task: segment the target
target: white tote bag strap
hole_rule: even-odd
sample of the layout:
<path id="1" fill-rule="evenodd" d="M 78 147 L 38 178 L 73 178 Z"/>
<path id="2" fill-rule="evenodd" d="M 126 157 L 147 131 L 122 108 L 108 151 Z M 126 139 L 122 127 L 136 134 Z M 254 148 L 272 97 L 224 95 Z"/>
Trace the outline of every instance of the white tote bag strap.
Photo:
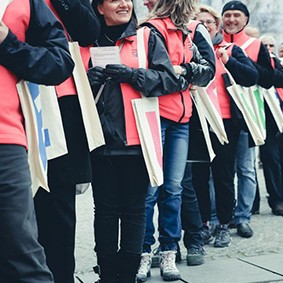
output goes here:
<path id="1" fill-rule="evenodd" d="M 146 69 L 146 57 L 144 41 L 144 27 L 143 27 L 137 30 L 137 43 L 138 55 L 139 67 L 142 68 Z"/>
<path id="2" fill-rule="evenodd" d="M 244 50 L 257 39 L 252 37 L 248 39 L 245 43 L 240 46 L 243 50 Z"/>
<path id="3" fill-rule="evenodd" d="M 11 0 L 1 0 L 0 3 L 0 22 L 1 22 L 7 7 L 8 7 L 8 5 L 13 1 Z"/>

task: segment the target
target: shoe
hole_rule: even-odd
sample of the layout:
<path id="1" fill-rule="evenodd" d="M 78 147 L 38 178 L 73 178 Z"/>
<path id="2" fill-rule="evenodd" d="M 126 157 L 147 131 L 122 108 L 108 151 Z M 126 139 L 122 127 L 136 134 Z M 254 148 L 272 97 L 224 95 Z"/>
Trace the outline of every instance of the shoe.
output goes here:
<path id="1" fill-rule="evenodd" d="M 249 238 L 253 236 L 253 231 L 250 225 L 248 224 L 250 223 L 241 223 L 237 225 L 237 231 L 238 235 L 244 238 Z"/>
<path id="2" fill-rule="evenodd" d="M 151 254 L 149 253 L 142 253 L 141 258 L 140 264 L 137 275 L 136 274 L 137 282 L 146 282 L 148 277 L 152 276 L 151 275 L 151 267 L 152 261 Z"/>
<path id="3" fill-rule="evenodd" d="M 231 243 L 231 239 L 229 229 L 227 224 L 222 224 L 224 225 L 218 225 L 216 229 L 216 234 L 214 243 L 214 247 L 222 248 L 224 247 L 228 247 Z"/>
<path id="4" fill-rule="evenodd" d="M 159 267 L 160 263 L 160 246 L 157 247 L 159 248 L 155 248 L 152 253 L 153 253 L 152 260 L 152 262 L 151 267 L 154 268 Z"/>
<path id="5" fill-rule="evenodd" d="M 204 263 L 204 255 L 206 254 L 203 248 L 201 247 L 190 247 L 187 251 L 187 255 L 186 259 L 187 261 L 187 265 L 190 266 L 200 265 Z"/>
<path id="6" fill-rule="evenodd" d="M 283 203 L 279 202 L 281 203 L 277 203 L 273 206 L 272 211 L 272 212 L 274 215 L 283 216 Z"/>
<path id="7" fill-rule="evenodd" d="M 181 278 L 180 273 L 176 266 L 176 251 L 170 250 L 172 251 L 164 251 L 160 252 L 161 259 L 160 264 L 160 273 L 164 281 L 173 281 L 178 280 Z"/>
<path id="8" fill-rule="evenodd" d="M 160 245 L 159 247 L 153 250 L 152 262 L 151 267 L 154 268 L 159 267 L 160 263 L 160 250 L 161 252 Z M 178 244 L 176 256 L 176 263 L 180 263 L 182 260 L 181 252 L 179 244 Z"/>
<path id="9" fill-rule="evenodd" d="M 203 227 L 200 233 L 203 240 L 204 244 L 208 244 L 212 242 L 213 241 L 213 237 L 210 231 L 208 226 L 203 226 Z"/>
<path id="10" fill-rule="evenodd" d="M 237 225 L 235 223 L 231 222 L 230 224 L 229 222 L 228 228 L 231 229 L 236 229 L 237 227 Z"/>

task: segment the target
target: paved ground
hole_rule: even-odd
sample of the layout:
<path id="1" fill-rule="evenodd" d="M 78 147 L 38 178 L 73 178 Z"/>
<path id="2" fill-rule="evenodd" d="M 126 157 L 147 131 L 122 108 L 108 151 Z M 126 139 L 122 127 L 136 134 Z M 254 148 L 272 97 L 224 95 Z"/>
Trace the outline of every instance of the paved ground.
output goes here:
<path id="1" fill-rule="evenodd" d="M 258 174 L 261 193 L 261 207 L 260 214 L 253 216 L 251 224 L 254 230 L 254 236 L 249 239 L 244 239 L 238 236 L 235 230 L 231 230 L 232 239 L 232 243 L 229 248 L 217 249 L 211 245 L 205 246 L 207 254 L 205 264 L 200 266 L 192 267 L 186 266 L 185 258 L 186 254 L 184 247 L 182 247 L 182 256 L 184 259 L 178 266 L 184 282 L 197 283 L 260 283 L 283 282 L 283 217 L 272 215 L 266 201 L 266 197 L 265 187 L 262 175 L 262 170 L 258 169 Z M 77 222 L 76 261 L 76 275 L 85 283 L 93 283 L 96 277 L 92 271 L 92 267 L 96 264 L 96 259 L 93 250 L 93 210 L 91 190 L 90 189 L 83 195 L 77 197 L 77 209 L 78 213 Z M 149 283 L 154 283 L 163 282 L 159 274 L 159 270 L 152 268 L 152 276 L 148 280 Z"/>

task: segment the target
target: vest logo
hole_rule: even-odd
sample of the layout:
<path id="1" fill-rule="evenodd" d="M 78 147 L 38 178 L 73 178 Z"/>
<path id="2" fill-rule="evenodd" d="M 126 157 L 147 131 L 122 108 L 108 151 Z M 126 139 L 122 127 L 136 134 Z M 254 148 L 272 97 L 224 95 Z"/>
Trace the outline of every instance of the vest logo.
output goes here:
<path id="1" fill-rule="evenodd" d="M 131 52 L 133 57 L 138 57 L 138 54 L 137 49 L 132 49 Z"/>

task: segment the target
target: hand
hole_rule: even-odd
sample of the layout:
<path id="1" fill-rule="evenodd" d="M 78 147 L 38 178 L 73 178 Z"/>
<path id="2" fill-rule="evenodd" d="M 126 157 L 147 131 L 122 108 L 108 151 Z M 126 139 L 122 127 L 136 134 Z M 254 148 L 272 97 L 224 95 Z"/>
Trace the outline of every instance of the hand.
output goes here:
<path id="1" fill-rule="evenodd" d="M 107 67 L 105 68 L 103 73 L 105 77 L 109 77 L 117 82 L 126 82 L 130 83 L 132 81 L 133 73 L 133 69 L 122 64 L 110 64 L 105 66 Z"/>
<path id="2" fill-rule="evenodd" d="M 106 78 L 103 73 L 104 69 L 101 67 L 97 67 L 97 66 L 89 69 L 87 75 L 91 86 L 94 87 L 102 85 L 106 80 Z"/>
<path id="3" fill-rule="evenodd" d="M 9 30 L 7 26 L 2 22 L 0 22 L 0 44 L 5 40 L 9 32 Z"/>
<path id="4" fill-rule="evenodd" d="M 222 48 L 219 48 L 216 52 L 217 58 L 220 58 L 225 65 L 229 59 L 229 57 L 226 49 Z"/>
<path id="5" fill-rule="evenodd" d="M 183 71 L 183 68 L 179 65 L 173 65 L 173 68 L 176 75 L 181 75 Z"/>

